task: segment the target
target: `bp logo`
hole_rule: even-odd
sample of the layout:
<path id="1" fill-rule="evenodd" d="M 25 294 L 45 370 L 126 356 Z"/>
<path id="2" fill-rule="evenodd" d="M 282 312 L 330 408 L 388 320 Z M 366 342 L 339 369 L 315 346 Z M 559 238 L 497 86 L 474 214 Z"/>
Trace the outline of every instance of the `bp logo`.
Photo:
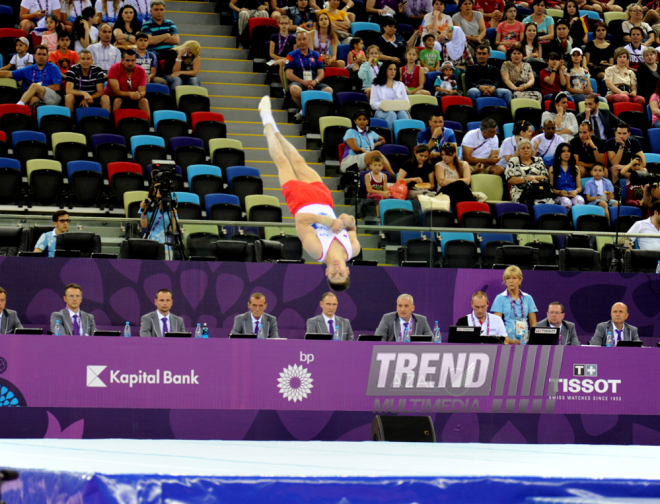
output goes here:
<path id="1" fill-rule="evenodd" d="M 282 370 L 278 379 L 278 384 L 279 392 L 283 394 L 283 398 L 285 398 L 289 401 L 301 401 L 306 398 L 311 392 L 312 384 L 313 380 L 310 373 L 301 365 L 290 365 Z"/>

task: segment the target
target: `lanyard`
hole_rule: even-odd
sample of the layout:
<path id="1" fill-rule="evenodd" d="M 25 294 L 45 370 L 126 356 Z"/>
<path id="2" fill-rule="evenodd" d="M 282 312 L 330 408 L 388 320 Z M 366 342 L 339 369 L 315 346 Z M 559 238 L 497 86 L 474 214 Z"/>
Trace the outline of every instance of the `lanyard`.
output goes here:
<path id="1" fill-rule="evenodd" d="M 320 54 L 324 55 L 328 54 L 329 41 L 329 37 L 330 36 L 326 35 L 326 42 L 324 46 L 321 41 L 321 36 L 319 32 L 317 30 L 316 34 L 318 43 L 319 51 Z"/>
<path id="2" fill-rule="evenodd" d="M 83 74 L 82 71 L 82 67 L 80 68 L 79 81 L 79 87 L 81 91 L 82 89 L 82 78 Z M 88 84 L 91 84 L 92 70 L 92 69 L 90 66 L 89 73 L 87 79 Z"/>
<path id="3" fill-rule="evenodd" d="M 299 62 L 304 73 L 305 69 L 304 60 L 305 56 L 300 53 L 301 55 L 301 57 L 299 57 Z M 310 60 L 309 68 L 310 72 L 312 69 L 312 65 Z"/>
<path id="4" fill-rule="evenodd" d="M 43 70 L 38 70 L 36 63 L 34 66 L 32 78 L 32 83 L 39 82 L 43 82 L 44 78 L 44 75 L 46 67 L 44 66 Z M 36 78 L 37 75 L 37 71 L 39 71 L 40 80 L 38 82 Z"/>
<path id="5" fill-rule="evenodd" d="M 486 320 L 487 324 L 486 329 L 486 334 L 484 335 L 490 335 L 490 319 L 488 313 L 486 315 Z M 473 327 L 476 327 L 476 321 L 474 316 L 474 312 L 471 313 Z M 483 322 L 482 324 L 480 320 L 479 322 L 483 330 Z"/>
<path id="6" fill-rule="evenodd" d="M 372 141 L 366 132 L 359 132 L 358 130 L 358 132 L 360 136 L 360 143 L 358 147 L 362 149 L 363 149 L 363 143 L 363 139 L 366 139 L 368 149 L 364 149 L 365 150 L 372 151 L 374 146 Z"/>
<path id="7" fill-rule="evenodd" d="M 517 312 L 515 307 L 515 303 L 508 290 L 507 291 L 507 296 L 511 302 L 511 306 L 514 317 L 514 319 L 518 320 Z M 525 319 L 524 312 L 524 308 L 523 299 L 524 295 L 522 291 L 519 291 L 519 299 L 521 307 L 521 315 L 520 319 L 524 320 Z"/>
<path id="8" fill-rule="evenodd" d="M 281 55 L 288 41 L 289 36 L 288 35 L 284 37 L 283 38 L 281 34 L 278 34 L 278 48 L 279 50 L 278 55 Z"/>
<path id="9" fill-rule="evenodd" d="M 43 8 L 40 0 L 36 0 L 37 3 L 40 11 L 47 12 L 48 12 L 48 0 L 46 0 L 46 9 Z"/>
<path id="10" fill-rule="evenodd" d="M 551 142 L 544 153 L 540 156 L 542 157 L 546 157 L 545 156 L 552 146 L 554 144 L 556 137 L 553 137 L 552 141 Z"/>

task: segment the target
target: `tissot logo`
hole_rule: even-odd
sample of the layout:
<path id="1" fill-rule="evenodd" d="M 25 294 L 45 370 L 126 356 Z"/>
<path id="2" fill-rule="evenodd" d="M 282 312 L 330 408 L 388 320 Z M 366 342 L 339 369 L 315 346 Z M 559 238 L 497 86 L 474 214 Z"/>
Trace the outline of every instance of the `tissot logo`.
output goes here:
<path id="1" fill-rule="evenodd" d="M 122 373 L 122 370 L 109 370 L 109 384 L 123 384 L 128 385 L 130 389 L 135 385 L 199 385 L 199 376 L 192 370 L 187 374 L 176 374 L 171 371 L 157 369 L 152 373 L 148 373 L 140 370 L 136 373 Z M 87 387 L 107 387 L 106 383 L 101 380 L 100 375 L 108 366 L 95 366 L 89 365 L 87 368 Z"/>
<path id="2" fill-rule="evenodd" d="M 87 387 L 107 387 L 107 385 L 103 382 L 99 376 L 106 368 L 107 366 L 98 366 L 87 365 Z"/>

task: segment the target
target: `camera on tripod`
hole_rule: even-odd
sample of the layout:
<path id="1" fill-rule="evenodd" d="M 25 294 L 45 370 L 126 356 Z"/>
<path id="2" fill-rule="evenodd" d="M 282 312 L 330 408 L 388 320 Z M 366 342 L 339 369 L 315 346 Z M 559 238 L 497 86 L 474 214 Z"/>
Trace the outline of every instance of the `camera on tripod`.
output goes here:
<path id="1" fill-rule="evenodd" d="M 155 184 L 159 184 L 160 199 L 159 203 L 163 203 L 168 209 L 176 209 L 176 199 L 172 200 L 172 182 L 176 174 L 176 165 L 174 161 L 166 160 L 152 160 L 152 179 Z M 154 201 L 151 205 L 155 205 Z"/>

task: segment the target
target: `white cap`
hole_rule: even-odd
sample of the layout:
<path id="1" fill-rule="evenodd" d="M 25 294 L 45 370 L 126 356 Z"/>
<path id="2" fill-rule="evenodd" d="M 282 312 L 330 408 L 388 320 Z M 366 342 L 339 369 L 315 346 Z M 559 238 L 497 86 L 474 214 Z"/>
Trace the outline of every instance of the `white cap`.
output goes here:
<path id="1" fill-rule="evenodd" d="M 571 50 L 571 55 L 575 52 L 579 52 L 581 56 L 582 54 L 583 56 L 583 51 L 579 48 L 576 47 Z"/>
<path id="2" fill-rule="evenodd" d="M 21 42 L 26 45 L 29 46 L 29 43 L 27 38 L 25 37 L 20 37 L 16 39 L 16 40 Z"/>

